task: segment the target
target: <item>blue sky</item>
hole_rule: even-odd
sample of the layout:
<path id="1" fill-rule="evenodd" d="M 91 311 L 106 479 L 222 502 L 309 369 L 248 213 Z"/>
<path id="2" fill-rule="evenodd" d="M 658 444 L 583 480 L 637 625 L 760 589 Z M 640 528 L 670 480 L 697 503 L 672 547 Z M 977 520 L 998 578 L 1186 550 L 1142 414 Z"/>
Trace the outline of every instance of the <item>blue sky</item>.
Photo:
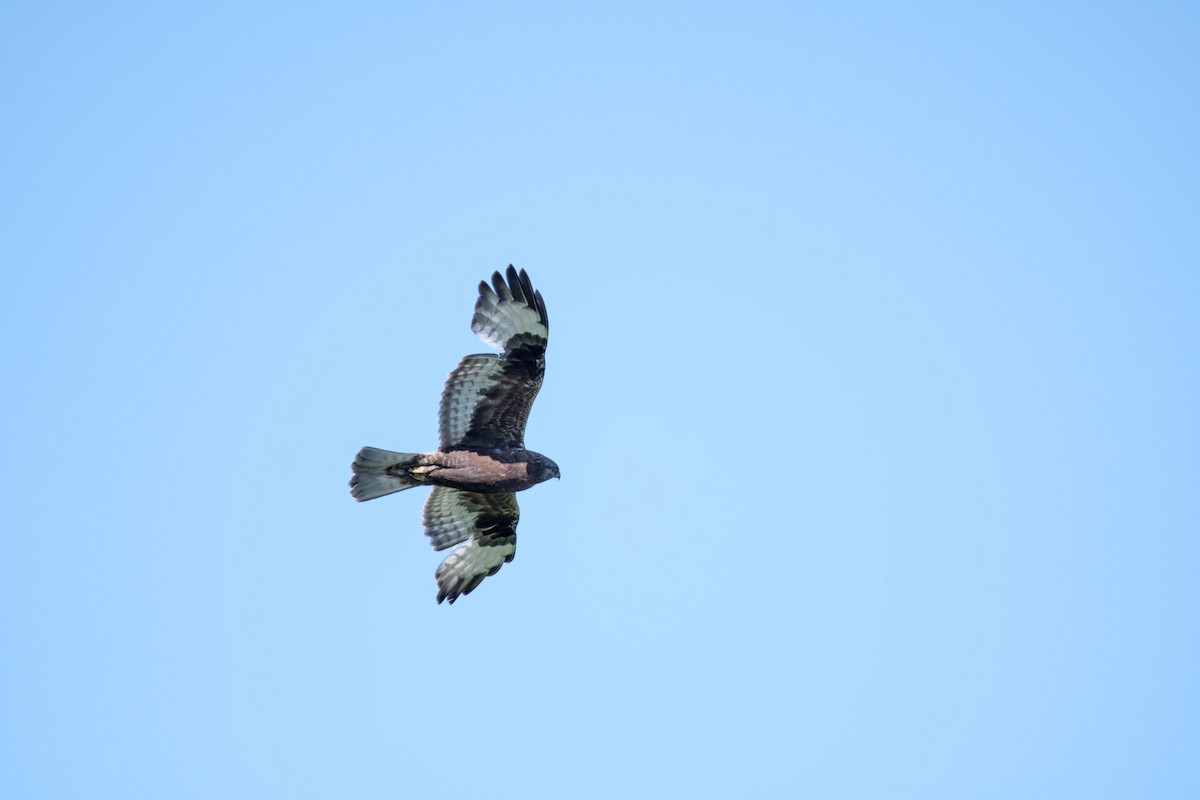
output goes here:
<path id="1" fill-rule="evenodd" d="M 496 797 L 1181 798 L 1200 794 L 1200 424 L 1200 154 L 1200 16 L 1190 4 L 860 4 L 103 4 L 8 3 L 0 14 L 0 259 L 0 355 L 0 791 L 10 798 Z M 564 478 L 524 493 L 517 559 L 452 608 L 434 604 L 436 556 L 420 533 L 421 490 L 356 505 L 346 490 L 351 457 L 364 444 L 402 450 L 433 447 L 440 384 L 461 355 L 483 349 L 468 328 L 477 282 L 510 262 L 527 269 L 550 307 L 548 369 L 526 442 L 560 463 Z"/>

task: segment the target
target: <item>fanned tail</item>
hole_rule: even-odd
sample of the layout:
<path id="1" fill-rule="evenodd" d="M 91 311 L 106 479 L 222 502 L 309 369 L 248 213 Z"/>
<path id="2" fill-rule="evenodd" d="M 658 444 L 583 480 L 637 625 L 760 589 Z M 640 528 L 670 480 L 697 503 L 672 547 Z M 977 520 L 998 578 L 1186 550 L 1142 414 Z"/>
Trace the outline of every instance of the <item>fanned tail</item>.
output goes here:
<path id="1" fill-rule="evenodd" d="M 418 464 L 424 454 L 395 452 L 372 447 L 364 447 L 357 455 L 352 465 L 354 474 L 349 483 L 352 496 L 359 501 L 365 501 L 410 488 L 422 483 L 410 474 L 408 469 Z"/>

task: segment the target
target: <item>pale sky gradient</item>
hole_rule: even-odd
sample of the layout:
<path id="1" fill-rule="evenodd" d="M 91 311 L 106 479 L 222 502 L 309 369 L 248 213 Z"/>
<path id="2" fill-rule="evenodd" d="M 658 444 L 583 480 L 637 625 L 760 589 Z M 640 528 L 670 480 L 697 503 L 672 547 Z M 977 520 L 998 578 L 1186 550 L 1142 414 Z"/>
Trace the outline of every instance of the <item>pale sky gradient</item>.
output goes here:
<path id="1" fill-rule="evenodd" d="M 969 10 L 960 4 L 640 3 L 128 4 L 7 3 L 0 13 L 0 365 L 0 796 L 25 800 L 273 798 L 1081 798 L 1197 798 L 1200 789 L 1200 13 L 1192 3 L 1021 3 Z M 434 604 L 436 556 L 420 533 L 421 489 L 357 505 L 346 490 L 351 457 L 365 443 L 400 451 L 433 447 L 441 382 L 462 355 L 484 349 L 468 329 L 478 281 L 511 262 L 528 270 L 550 309 L 548 372 L 526 441 L 561 465 L 563 478 L 524 492 L 517 559 L 452 608 Z"/>

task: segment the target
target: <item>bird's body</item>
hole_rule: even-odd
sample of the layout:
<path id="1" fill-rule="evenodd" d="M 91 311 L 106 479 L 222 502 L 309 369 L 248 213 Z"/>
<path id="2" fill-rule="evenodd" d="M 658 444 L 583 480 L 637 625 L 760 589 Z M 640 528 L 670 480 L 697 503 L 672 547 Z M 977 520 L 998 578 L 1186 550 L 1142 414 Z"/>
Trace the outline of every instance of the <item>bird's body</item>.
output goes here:
<path id="1" fill-rule="evenodd" d="M 534 291 L 524 269 L 518 273 L 510 264 L 506 279 L 497 271 L 490 286 L 482 281 L 471 327 L 483 341 L 503 350 L 500 354 L 466 355 L 448 377 L 439 408 L 439 448 L 430 453 L 402 453 L 364 446 L 352 465 L 351 493 L 360 502 L 421 485 L 434 485 L 423 512 L 425 531 L 436 551 L 460 544 L 437 568 L 438 602 L 456 600 L 513 558 L 519 510 L 514 494 L 560 474 L 557 465 L 546 456 L 524 449 L 524 427 L 542 380 L 549 323 L 541 293 Z"/>
<path id="2" fill-rule="evenodd" d="M 428 484 L 466 491 L 490 493 L 521 491 L 543 481 L 550 475 L 537 469 L 538 459 L 549 461 L 542 455 L 516 448 L 482 450 L 472 449 L 458 449 L 413 455 L 417 458 L 403 459 L 397 463 L 392 457 L 394 453 L 368 448 L 389 457 L 389 465 L 382 474 L 397 480 L 413 481 L 415 485 Z M 361 500 L 373 498 L 359 496 Z"/>

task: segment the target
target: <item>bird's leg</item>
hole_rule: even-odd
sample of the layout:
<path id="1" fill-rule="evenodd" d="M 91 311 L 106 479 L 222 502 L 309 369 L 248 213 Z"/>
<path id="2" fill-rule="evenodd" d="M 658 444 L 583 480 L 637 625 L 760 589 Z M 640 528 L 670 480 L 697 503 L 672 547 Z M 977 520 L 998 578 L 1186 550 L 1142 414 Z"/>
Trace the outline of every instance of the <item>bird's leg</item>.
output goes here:
<path id="1" fill-rule="evenodd" d="M 413 467 L 408 470 L 411 476 L 422 481 L 427 480 L 429 475 L 440 468 L 438 465 L 422 465 L 420 466 Z"/>

